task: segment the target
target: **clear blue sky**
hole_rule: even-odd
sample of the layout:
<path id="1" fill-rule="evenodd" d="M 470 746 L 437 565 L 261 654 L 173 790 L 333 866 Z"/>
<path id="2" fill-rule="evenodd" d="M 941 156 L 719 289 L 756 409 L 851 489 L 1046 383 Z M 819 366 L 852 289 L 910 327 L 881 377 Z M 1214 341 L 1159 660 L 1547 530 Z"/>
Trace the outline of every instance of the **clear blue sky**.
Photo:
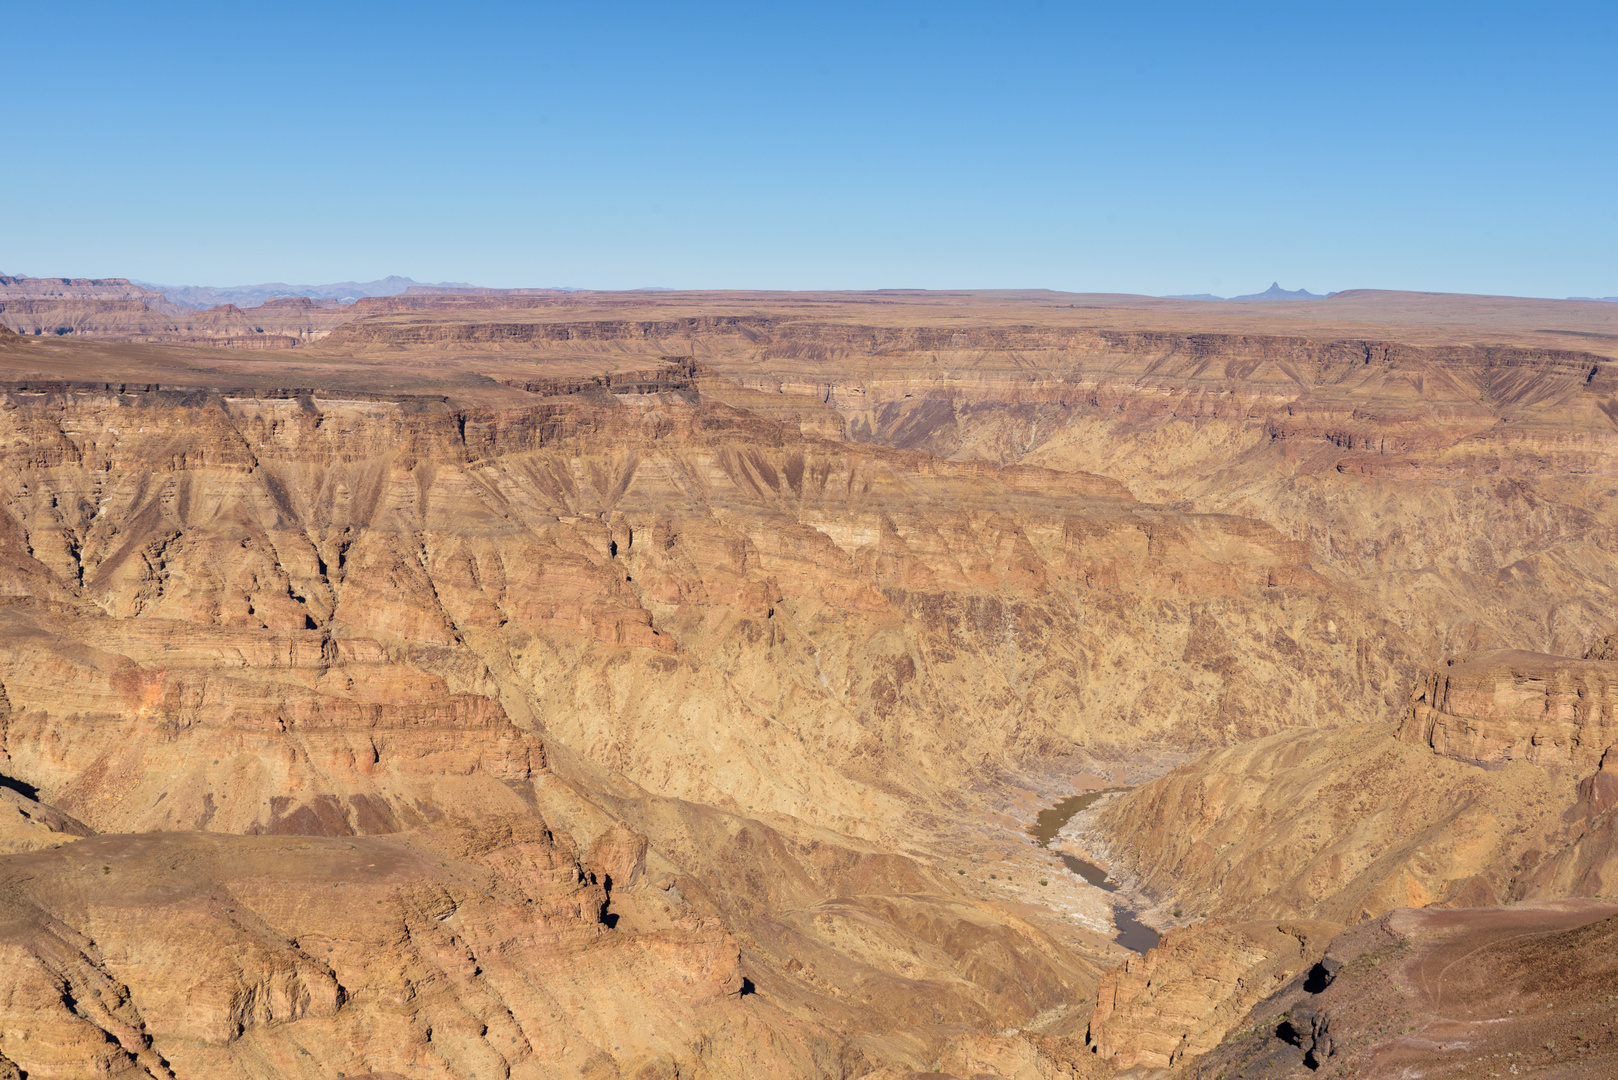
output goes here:
<path id="1" fill-rule="evenodd" d="M 7 119 L 0 169 L 0 273 L 127 276 L 169 284 L 311 283 L 398 275 L 504 286 L 841 288 L 1018 287 L 1165 293 L 1366 287 L 1545 295 L 1618 295 L 1618 3 L 957 3 L 111 4 L 63 2 L 7 5 L 1 75 Z"/>

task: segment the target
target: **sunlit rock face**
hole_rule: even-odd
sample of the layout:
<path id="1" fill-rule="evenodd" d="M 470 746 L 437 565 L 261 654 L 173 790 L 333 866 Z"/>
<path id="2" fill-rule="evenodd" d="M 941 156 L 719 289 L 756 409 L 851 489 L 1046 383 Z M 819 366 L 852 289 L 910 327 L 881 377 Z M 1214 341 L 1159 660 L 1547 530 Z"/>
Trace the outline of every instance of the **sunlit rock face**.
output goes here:
<path id="1" fill-rule="evenodd" d="M 1516 651 L 1486 653 L 1434 672 L 1423 685 L 1400 732 L 1401 738 L 1425 743 L 1446 757 L 1490 765 L 1522 760 L 1549 767 L 1566 767 L 1585 774 L 1600 766 L 1607 748 L 1618 742 L 1618 664 L 1605 660 L 1582 660 Z"/>
<path id="2" fill-rule="evenodd" d="M 675 393 L 479 413 L 436 404 L 200 395 L 190 400 L 163 393 L 14 393 L 7 534 L 18 588 L 53 604 L 8 609 L 8 751 L 21 775 L 98 828 L 275 829 L 297 807 L 354 832 L 391 831 L 454 803 L 411 793 L 415 775 L 496 811 L 516 808 L 506 784 L 543 768 L 545 739 L 553 737 L 654 791 L 857 827 L 866 803 L 955 789 L 975 772 L 1084 748 L 1125 747 L 1149 734 L 1189 746 L 1378 713 L 1402 692 L 1407 661 L 1385 623 L 1307 565 L 1307 552 L 1260 522 L 1139 504 L 1119 482 L 1073 472 L 950 463 L 911 452 L 824 442 L 734 408 Z M 98 779 L 109 750 L 120 755 L 115 794 Z M 166 796 L 170 768 L 193 777 Z M 321 812 L 303 791 L 344 803 Z M 144 764 L 149 743 L 177 749 Z"/>

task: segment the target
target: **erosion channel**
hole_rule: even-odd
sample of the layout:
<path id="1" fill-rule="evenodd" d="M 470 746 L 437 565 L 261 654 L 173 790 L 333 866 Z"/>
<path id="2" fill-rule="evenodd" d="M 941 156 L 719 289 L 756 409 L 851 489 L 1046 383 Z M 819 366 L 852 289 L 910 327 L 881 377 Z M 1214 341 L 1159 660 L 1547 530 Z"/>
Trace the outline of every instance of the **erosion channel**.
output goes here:
<path id="1" fill-rule="evenodd" d="M 1049 849 L 1050 843 L 1073 816 L 1091 806 L 1105 795 L 1125 790 L 1127 788 L 1108 788 L 1086 792 L 1063 799 L 1050 808 L 1040 811 L 1030 831 L 1039 847 Z M 1158 944 L 1161 935 L 1139 919 L 1137 909 L 1116 900 L 1113 905 L 1114 921 L 1118 931 L 1114 939 L 1117 943 L 1135 952 L 1143 954 Z M 1118 893 L 1118 885 L 1108 880 L 1108 871 L 1088 861 L 1056 848 L 1056 853 L 1066 868 L 1092 886 L 1109 893 Z"/>

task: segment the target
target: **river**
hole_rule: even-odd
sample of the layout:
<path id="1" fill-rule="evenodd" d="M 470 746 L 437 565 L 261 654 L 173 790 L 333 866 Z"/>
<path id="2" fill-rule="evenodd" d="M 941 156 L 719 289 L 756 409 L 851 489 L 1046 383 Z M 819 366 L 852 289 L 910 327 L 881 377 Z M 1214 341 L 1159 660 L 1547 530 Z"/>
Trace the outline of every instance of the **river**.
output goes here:
<path id="1" fill-rule="evenodd" d="M 1123 789 L 1113 788 L 1088 792 L 1063 799 L 1052 807 L 1039 812 L 1030 830 L 1038 846 L 1046 849 L 1073 816 L 1092 805 L 1104 795 Z M 1114 919 L 1118 932 L 1114 939 L 1118 944 L 1138 953 L 1144 953 L 1156 945 L 1160 938 L 1159 933 L 1141 921 L 1136 910 L 1123 904 L 1114 904 Z M 1117 892 L 1118 886 L 1108 880 L 1107 872 L 1094 864 L 1058 850 L 1058 855 L 1067 869 L 1091 885 L 1107 892 Z"/>

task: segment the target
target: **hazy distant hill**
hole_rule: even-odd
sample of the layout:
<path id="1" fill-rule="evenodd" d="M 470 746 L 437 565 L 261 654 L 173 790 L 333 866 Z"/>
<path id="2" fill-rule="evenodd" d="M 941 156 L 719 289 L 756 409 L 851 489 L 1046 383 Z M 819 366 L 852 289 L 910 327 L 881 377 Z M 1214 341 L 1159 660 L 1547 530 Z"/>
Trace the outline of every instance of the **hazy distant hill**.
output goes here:
<path id="1" fill-rule="evenodd" d="M 1235 301 L 1277 301 L 1319 299 L 1326 298 L 1329 294 L 1314 294 L 1304 289 L 1290 290 L 1283 290 L 1277 282 L 1273 282 L 1269 289 L 1261 293 L 1243 295 L 1230 298 Z"/>
<path id="2" fill-rule="evenodd" d="M 1163 297 L 1169 299 L 1199 300 L 1208 301 L 1281 301 L 1319 299 L 1326 298 L 1334 294 L 1315 294 L 1303 289 L 1283 290 L 1277 282 L 1273 282 L 1269 289 L 1261 293 L 1249 294 L 1226 298 L 1204 293 L 1174 295 Z"/>
<path id="3" fill-rule="evenodd" d="M 293 297 L 335 300 L 344 303 L 351 303 L 363 297 L 400 295 L 408 289 L 423 284 L 406 277 L 391 275 L 383 279 L 362 283 L 352 281 L 321 285 L 293 285 L 282 283 L 271 283 L 230 287 L 147 285 L 161 293 L 172 302 L 193 308 L 203 309 L 228 302 L 242 308 L 255 307 L 271 299 Z M 465 283 L 441 283 L 438 287 L 449 289 L 473 288 Z"/>

